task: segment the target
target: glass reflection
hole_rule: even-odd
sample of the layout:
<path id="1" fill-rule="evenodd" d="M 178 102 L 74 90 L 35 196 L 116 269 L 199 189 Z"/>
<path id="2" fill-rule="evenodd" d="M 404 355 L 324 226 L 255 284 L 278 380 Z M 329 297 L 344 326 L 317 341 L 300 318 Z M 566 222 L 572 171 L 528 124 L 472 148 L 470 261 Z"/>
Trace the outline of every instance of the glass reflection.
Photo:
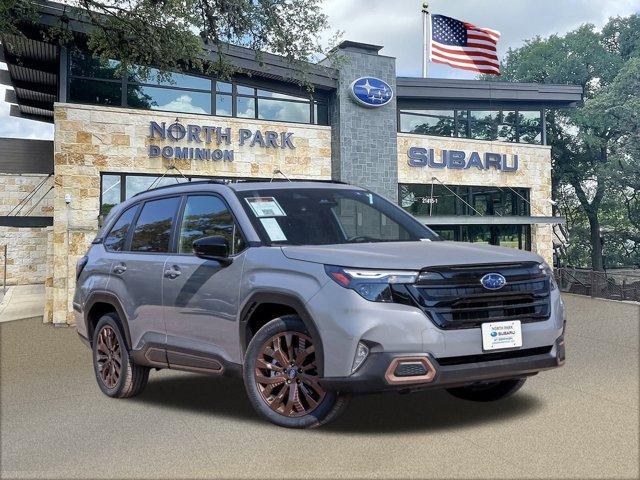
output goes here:
<path id="1" fill-rule="evenodd" d="M 127 92 L 127 103 L 129 107 L 179 112 L 203 114 L 211 114 L 211 94 L 202 92 L 182 91 L 156 87 L 133 86 L 129 85 Z"/>
<path id="2" fill-rule="evenodd" d="M 258 118 L 268 120 L 308 123 L 310 122 L 310 106 L 308 102 L 304 103 L 258 98 Z"/>

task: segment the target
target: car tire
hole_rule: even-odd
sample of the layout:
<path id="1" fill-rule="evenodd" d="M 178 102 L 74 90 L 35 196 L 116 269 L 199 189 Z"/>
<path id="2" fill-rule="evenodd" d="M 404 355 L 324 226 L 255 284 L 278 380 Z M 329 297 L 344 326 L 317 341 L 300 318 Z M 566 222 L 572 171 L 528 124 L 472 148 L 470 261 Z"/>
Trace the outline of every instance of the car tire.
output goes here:
<path id="1" fill-rule="evenodd" d="M 101 317 L 97 324 L 93 334 L 92 345 L 94 371 L 98 385 L 104 394 L 111 397 L 118 398 L 132 397 L 141 393 L 147 384 L 149 373 L 149 368 L 137 365 L 133 361 L 129 353 L 118 316 L 114 313 L 110 313 Z"/>
<path id="2" fill-rule="evenodd" d="M 518 391 L 524 384 L 527 379 L 521 378 L 512 379 L 494 382 L 479 383 L 466 386 L 447 389 L 448 393 L 455 397 L 466 400 L 480 402 L 489 402 L 498 400 L 509 397 Z"/>
<path id="3" fill-rule="evenodd" d="M 297 315 L 287 315 L 275 319 L 263 326 L 253 337 L 247 348 L 243 368 L 244 384 L 251 404 L 258 413 L 276 425 L 291 428 L 311 428 L 326 424 L 338 417 L 348 405 L 350 397 L 338 392 L 326 391 L 317 383 L 318 373 L 314 346 L 310 336 L 303 323 Z"/>

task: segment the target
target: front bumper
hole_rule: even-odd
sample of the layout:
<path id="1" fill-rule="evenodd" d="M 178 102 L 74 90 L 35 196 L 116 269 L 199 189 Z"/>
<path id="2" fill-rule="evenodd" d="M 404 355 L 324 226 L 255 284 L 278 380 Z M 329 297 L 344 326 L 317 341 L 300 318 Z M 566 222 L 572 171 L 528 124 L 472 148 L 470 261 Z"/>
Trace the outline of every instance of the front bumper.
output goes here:
<path id="1" fill-rule="evenodd" d="M 461 386 L 484 381 L 490 381 L 531 376 L 541 371 L 558 367 L 564 364 L 565 358 L 564 336 L 560 336 L 552 346 L 485 354 L 481 357 L 476 355 L 464 357 L 444 358 L 439 361 L 432 355 L 423 353 L 407 354 L 396 354 L 388 352 L 372 353 L 359 370 L 347 377 L 325 377 L 319 381 L 325 389 L 347 393 L 368 393 L 388 391 L 417 390 L 429 388 L 447 388 Z M 413 364 L 421 363 L 426 367 L 423 372 L 416 371 L 416 375 L 398 377 L 391 375 L 397 365 L 404 361 Z"/>

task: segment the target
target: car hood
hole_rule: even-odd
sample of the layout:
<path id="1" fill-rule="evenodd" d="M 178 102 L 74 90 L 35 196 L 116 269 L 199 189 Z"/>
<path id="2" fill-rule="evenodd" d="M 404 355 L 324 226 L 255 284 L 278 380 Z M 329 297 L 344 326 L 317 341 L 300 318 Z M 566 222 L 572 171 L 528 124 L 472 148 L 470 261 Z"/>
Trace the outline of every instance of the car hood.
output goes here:
<path id="1" fill-rule="evenodd" d="M 471 243 L 442 241 L 420 241 L 416 242 L 387 242 L 310 246 L 282 246 L 282 251 L 287 258 L 323 264 L 370 269 L 397 269 L 416 270 L 433 266 L 506 263 L 528 261 L 542 262 L 541 257 L 530 252 L 509 248 L 475 244 Z"/>

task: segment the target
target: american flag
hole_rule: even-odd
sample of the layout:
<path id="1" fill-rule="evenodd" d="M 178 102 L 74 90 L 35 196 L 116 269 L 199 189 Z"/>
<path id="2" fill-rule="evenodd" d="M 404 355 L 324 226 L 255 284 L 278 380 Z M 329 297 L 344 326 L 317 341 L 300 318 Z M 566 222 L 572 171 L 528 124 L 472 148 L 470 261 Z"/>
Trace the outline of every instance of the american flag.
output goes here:
<path id="1" fill-rule="evenodd" d="M 487 28 L 483 28 L 442 15 L 432 15 L 431 34 L 432 38 L 429 59 L 434 62 L 447 64 L 453 67 L 489 74 L 500 75 L 500 66 L 497 55 L 497 42 L 500 37 L 500 32 Z"/>

